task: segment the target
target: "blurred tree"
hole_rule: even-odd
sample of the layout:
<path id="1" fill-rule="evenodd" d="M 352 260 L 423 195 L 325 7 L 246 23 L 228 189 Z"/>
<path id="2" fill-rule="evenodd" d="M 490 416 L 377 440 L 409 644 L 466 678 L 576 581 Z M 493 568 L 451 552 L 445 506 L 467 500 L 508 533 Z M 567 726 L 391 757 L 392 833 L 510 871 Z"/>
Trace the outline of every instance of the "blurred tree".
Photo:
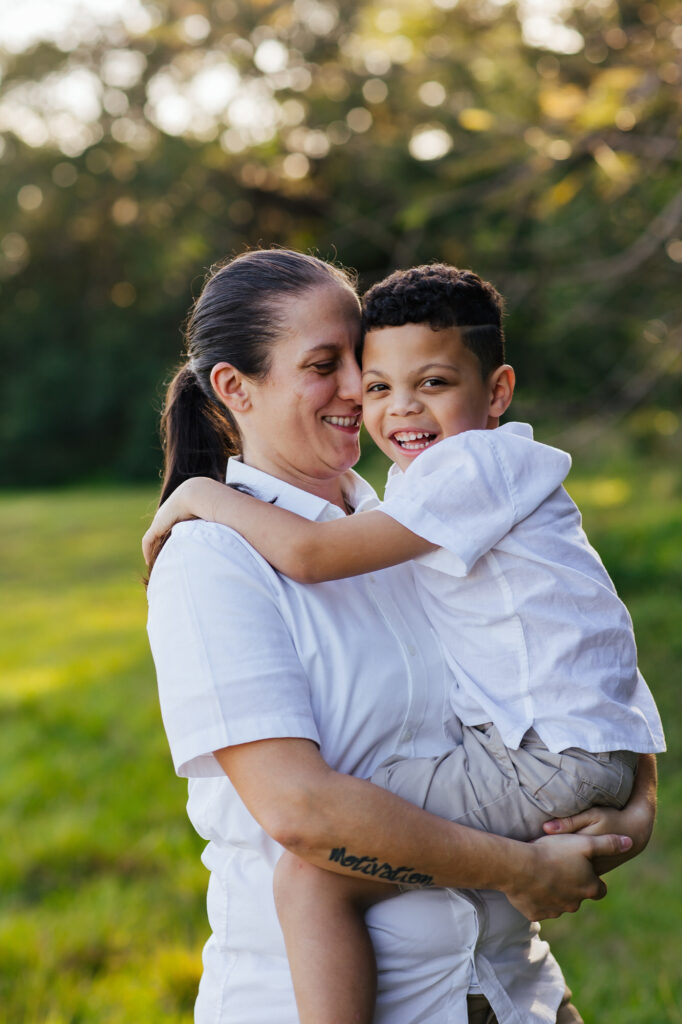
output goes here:
<path id="1" fill-rule="evenodd" d="M 181 354 L 180 324 L 209 264 L 249 245 L 283 244 L 321 252 L 358 268 L 364 287 L 395 267 L 437 259 L 473 267 L 508 296 L 510 355 L 520 374 L 520 413 L 555 420 L 642 407 L 641 431 L 674 434 L 682 368 L 679 275 L 682 260 L 680 162 L 682 4 L 568 0 L 556 15 L 534 0 L 423 0 L 250 2 L 187 0 L 126 0 L 117 19 L 100 24 L 82 17 L 46 34 L 8 40 L 2 59 L 0 217 L 0 351 L 5 369 L 0 386 L 0 480 L 14 484 L 57 482 L 90 474 L 147 477 L 158 462 L 154 405 L 160 382 Z"/>

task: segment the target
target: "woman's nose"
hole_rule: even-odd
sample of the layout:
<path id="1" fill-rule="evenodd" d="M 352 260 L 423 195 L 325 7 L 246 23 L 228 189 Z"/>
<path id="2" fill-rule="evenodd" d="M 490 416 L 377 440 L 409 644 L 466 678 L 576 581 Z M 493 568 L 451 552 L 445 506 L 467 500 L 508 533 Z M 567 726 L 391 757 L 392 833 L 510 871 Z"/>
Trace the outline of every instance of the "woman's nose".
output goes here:
<path id="1" fill-rule="evenodd" d="M 338 394 L 340 398 L 352 401 L 360 406 L 362 400 L 361 377 L 361 371 L 355 358 L 345 359 L 339 371 L 338 382 Z"/>

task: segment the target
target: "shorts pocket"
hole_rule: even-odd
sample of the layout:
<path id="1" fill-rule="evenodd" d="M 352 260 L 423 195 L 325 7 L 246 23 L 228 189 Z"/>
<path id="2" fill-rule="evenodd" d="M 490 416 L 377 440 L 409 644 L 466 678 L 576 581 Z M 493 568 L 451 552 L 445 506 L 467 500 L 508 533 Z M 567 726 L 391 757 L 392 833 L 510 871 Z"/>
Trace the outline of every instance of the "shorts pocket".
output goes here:
<path id="1" fill-rule="evenodd" d="M 595 772 L 593 777 L 589 778 L 583 777 L 579 789 L 579 795 L 588 801 L 590 806 L 595 805 L 609 806 L 620 809 L 625 806 L 631 793 L 634 780 L 634 771 L 626 764 L 617 757 L 612 757 L 607 764 L 595 765 Z"/>
<path id="2" fill-rule="evenodd" d="M 564 770 L 558 769 L 546 783 L 533 793 L 533 801 L 551 817 L 565 817 L 573 815 L 587 809 L 594 801 L 589 794 L 583 793 L 583 780 Z"/>

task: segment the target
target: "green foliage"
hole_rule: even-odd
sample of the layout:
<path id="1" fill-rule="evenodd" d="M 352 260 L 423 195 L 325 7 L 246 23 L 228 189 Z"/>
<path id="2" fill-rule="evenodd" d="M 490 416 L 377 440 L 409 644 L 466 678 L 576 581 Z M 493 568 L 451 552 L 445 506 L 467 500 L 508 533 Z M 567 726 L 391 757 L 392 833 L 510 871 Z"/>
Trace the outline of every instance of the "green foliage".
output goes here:
<path id="1" fill-rule="evenodd" d="M 207 876 L 199 861 L 201 845 L 184 816 L 185 786 L 174 777 L 159 714 L 153 671 L 144 636 L 145 600 L 140 578 L 139 538 L 155 504 L 149 489 L 79 490 L 8 495 L 0 500 L 0 608 L 3 740 L 0 758 L 0 1002 L 6 1024 L 128 1024 L 136 1020 L 189 1024 L 200 970 L 200 949 L 207 936 L 204 899 Z M 660 704 L 670 751 L 660 759 L 660 820 L 647 854 L 609 876 L 608 900 L 544 926 L 588 1024 L 677 1024 L 682 1000 L 676 939 L 682 909 L 677 882 L 682 870 L 679 836 L 682 825 L 682 740 L 677 680 L 682 651 L 679 580 L 682 531 L 682 495 L 678 473 L 665 462 L 654 465 L 614 456 L 607 464 L 593 452 L 593 465 L 583 464 L 569 485 L 583 509 L 587 528 L 631 609 L 638 638 L 641 666 Z M 370 452 L 364 469 L 380 487 L 384 465 Z"/>
<path id="2" fill-rule="evenodd" d="M 159 461 L 155 427 L 161 385 L 181 354 L 180 324 L 209 264 L 249 245 L 278 243 L 318 251 L 359 269 L 363 288 L 397 266 L 438 259 L 474 267 L 508 296 L 510 355 L 519 372 L 526 409 L 536 418 L 580 417 L 607 409 L 651 408 L 654 435 L 679 434 L 680 340 L 677 271 L 680 260 L 679 66 L 676 61 L 682 22 L 680 0 L 612 5 L 576 2 L 545 40 L 534 39 L 523 5 L 369 0 L 240 4 L 232 0 L 144 3 L 148 20 L 114 24 L 60 45 L 45 41 L 3 59 L 0 285 L 0 480 L 25 485 L 97 476 L 147 479 Z M 79 123 L 60 112 L 55 85 L 74 74 L 87 75 L 91 113 Z M 668 413 L 665 430 L 656 426 L 655 411 Z"/>

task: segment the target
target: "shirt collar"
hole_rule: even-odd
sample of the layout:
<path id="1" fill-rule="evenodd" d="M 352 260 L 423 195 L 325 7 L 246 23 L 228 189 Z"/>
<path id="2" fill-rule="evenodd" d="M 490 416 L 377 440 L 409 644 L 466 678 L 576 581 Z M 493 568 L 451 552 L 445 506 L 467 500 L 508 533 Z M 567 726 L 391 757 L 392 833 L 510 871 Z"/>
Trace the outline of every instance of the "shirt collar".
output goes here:
<path id="1" fill-rule="evenodd" d="M 388 470 L 387 479 L 387 483 L 395 478 L 395 477 L 403 475 L 403 471 L 396 463 L 392 463 Z"/>
<path id="2" fill-rule="evenodd" d="M 325 521 L 343 516 L 341 509 L 322 498 L 290 484 L 244 463 L 239 456 L 228 459 L 226 482 L 246 489 L 260 499 L 279 506 L 304 517 L 310 520 Z M 376 507 L 379 503 L 378 497 L 371 486 L 358 474 L 353 470 L 349 470 L 343 475 L 344 493 L 349 503 L 356 512 Z"/>
<path id="3" fill-rule="evenodd" d="M 529 424 L 515 421 L 511 421 L 501 425 L 497 429 L 533 440 L 533 427 Z M 387 479 L 387 483 L 392 480 L 397 476 L 403 475 L 403 472 L 394 462 L 389 469 Z"/>
<path id="4" fill-rule="evenodd" d="M 510 421 L 497 428 L 500 430 L 533 440 L 533 429 L 530 424 L 516 421 Z"/>

